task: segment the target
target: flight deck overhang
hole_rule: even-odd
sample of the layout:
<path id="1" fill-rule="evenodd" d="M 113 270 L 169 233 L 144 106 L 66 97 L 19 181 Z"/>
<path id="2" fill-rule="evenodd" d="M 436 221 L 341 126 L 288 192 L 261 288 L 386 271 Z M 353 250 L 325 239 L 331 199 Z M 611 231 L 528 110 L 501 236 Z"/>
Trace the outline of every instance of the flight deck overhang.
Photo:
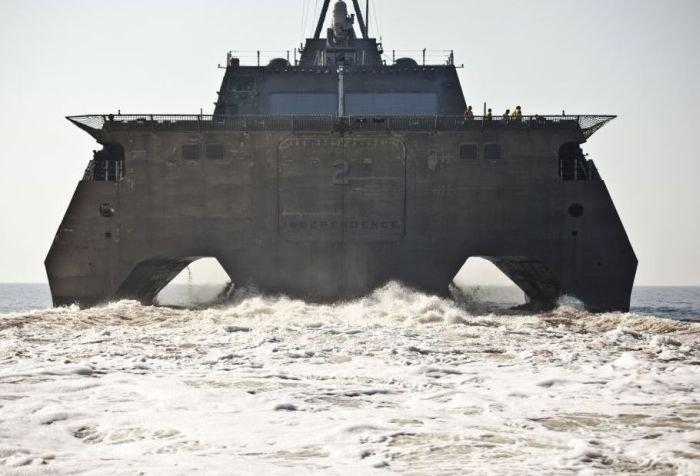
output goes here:
<path id="1" fill-rule="evenodd" d="M 508 131 L 553 129 L 570 131 L 574 129 L 579 129 L 585 141 L 605 125 L 618 116 L 612 115 L 585 115 L 525 116 L 518 118 L 492 117 L 475 116 L 472 120 L 459 116 L 260 116 L 184 115 L 131 114 L 127 115 L 106 115 L 92 115 L 68 116 L 68 120 L 100 141 L 105 132 L 129 130 L 138 131 L 214 131 L 218 130 L 247 131 L 326 131 L 330 132 L 337 131 L 377 132 L 386 131 L 414 131 L 431 132 L 471 130 L 478 129 Z"/>

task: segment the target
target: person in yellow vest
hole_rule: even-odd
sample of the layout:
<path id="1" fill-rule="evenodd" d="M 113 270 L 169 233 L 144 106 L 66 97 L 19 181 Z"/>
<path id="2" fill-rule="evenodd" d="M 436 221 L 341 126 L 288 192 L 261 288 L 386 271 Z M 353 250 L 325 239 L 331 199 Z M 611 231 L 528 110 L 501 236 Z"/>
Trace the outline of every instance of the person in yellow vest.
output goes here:
<path id="1" fill-rule="evenodd" d="M 517 120 L 521 120 L 522 116 L 522 111 L 521 106 L 517 106 L 514 111 L 512 115 L 512 117 L 516 119 Z"/>

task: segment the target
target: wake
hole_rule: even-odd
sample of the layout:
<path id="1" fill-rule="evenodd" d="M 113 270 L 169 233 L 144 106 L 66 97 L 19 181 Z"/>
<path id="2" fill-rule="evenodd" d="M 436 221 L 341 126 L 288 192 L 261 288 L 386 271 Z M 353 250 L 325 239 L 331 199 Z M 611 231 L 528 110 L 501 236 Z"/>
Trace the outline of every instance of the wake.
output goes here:
<path id="1" fill-rule="evenodd" d="M 700 469 L 700 324 L 621 313 L 593 315 L 568 304 L 546 313 L 526 314 L 483 307 L 478 299 L 446 300 L 391 283 L 364 298 L 334 305 L 311 304 L 281 296 L 238 293 L 233 302 L 203 309 L 149 308 L 128 300 L 93 309 L 62 308 L 0 316 L 0 468 L 22 468 L 22 474 L 128 472 L 137 469 L 146 473 L 235 472 L 239 474 L 297 474 L 302 471 L 327 474 L 383 474 L 388 470 L 417 474 L 569 472 L 697 474 Z"/>

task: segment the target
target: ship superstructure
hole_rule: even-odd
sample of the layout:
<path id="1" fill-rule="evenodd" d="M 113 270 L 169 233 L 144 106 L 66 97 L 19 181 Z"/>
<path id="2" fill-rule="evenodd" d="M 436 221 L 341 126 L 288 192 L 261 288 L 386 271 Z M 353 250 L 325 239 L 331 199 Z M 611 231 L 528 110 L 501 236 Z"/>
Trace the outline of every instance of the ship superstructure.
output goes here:
<path id="1" fill-rule="evenodd" d="M 615 116 L 561 115 L 512 118 L 464 117 L 465 101 L 451 52 L 438 64 L 407 58 L 383 61 L 381 45 L 369 35 L 357 0 L 353 0 L 355 15 L 349 15 L 346 2 L 336 1 L 326 38 L 320 38 L 331 0 L 326 0 L 313 38 L 308 39 L 296 59 L 281 57 L 249 67 L 230 53 L 213 115 L 88 115 L 68 118 L 101 143 L 77 188 L 45 263 L 55 304 L 90 306 L 122 297 L 152 303 L 158 292 L 189 264 L 202 257 L 216 257 L 237 285 L 256 285 L 260 290 L 327 302 L 362 295 L 393 279 L 424 291 L 444 295 L 457 272 L 469 257 L 483 257 L 494 263 L 524 291 L 533 306 L 552 307 L 563 293 L 579 298 L 591 311 L 627 310 L 638 262 L 607 190 L 593 162 L 583 155 L 580 145 Z"/>

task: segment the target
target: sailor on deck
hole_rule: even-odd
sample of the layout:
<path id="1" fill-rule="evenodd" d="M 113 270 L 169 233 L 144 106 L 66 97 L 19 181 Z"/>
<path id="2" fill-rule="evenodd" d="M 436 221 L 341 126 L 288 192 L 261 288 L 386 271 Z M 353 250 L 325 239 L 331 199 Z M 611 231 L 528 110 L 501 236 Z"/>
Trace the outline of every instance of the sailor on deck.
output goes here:
<path id="1" fill-rule="evenodd" d="M 513 112 L 512 117 L 516 120 L 521 120 L 522 116 L 522 111 L 521 106 L 518 105 Z"/>
<path id="2" fill-rule="evenodd" d="M 465 110 L 464 117 L 465 120 L 473 120 L 474 118 L 473 109 L 472 111 L 472 106 L 467 106 L 469 107 Z"/>

